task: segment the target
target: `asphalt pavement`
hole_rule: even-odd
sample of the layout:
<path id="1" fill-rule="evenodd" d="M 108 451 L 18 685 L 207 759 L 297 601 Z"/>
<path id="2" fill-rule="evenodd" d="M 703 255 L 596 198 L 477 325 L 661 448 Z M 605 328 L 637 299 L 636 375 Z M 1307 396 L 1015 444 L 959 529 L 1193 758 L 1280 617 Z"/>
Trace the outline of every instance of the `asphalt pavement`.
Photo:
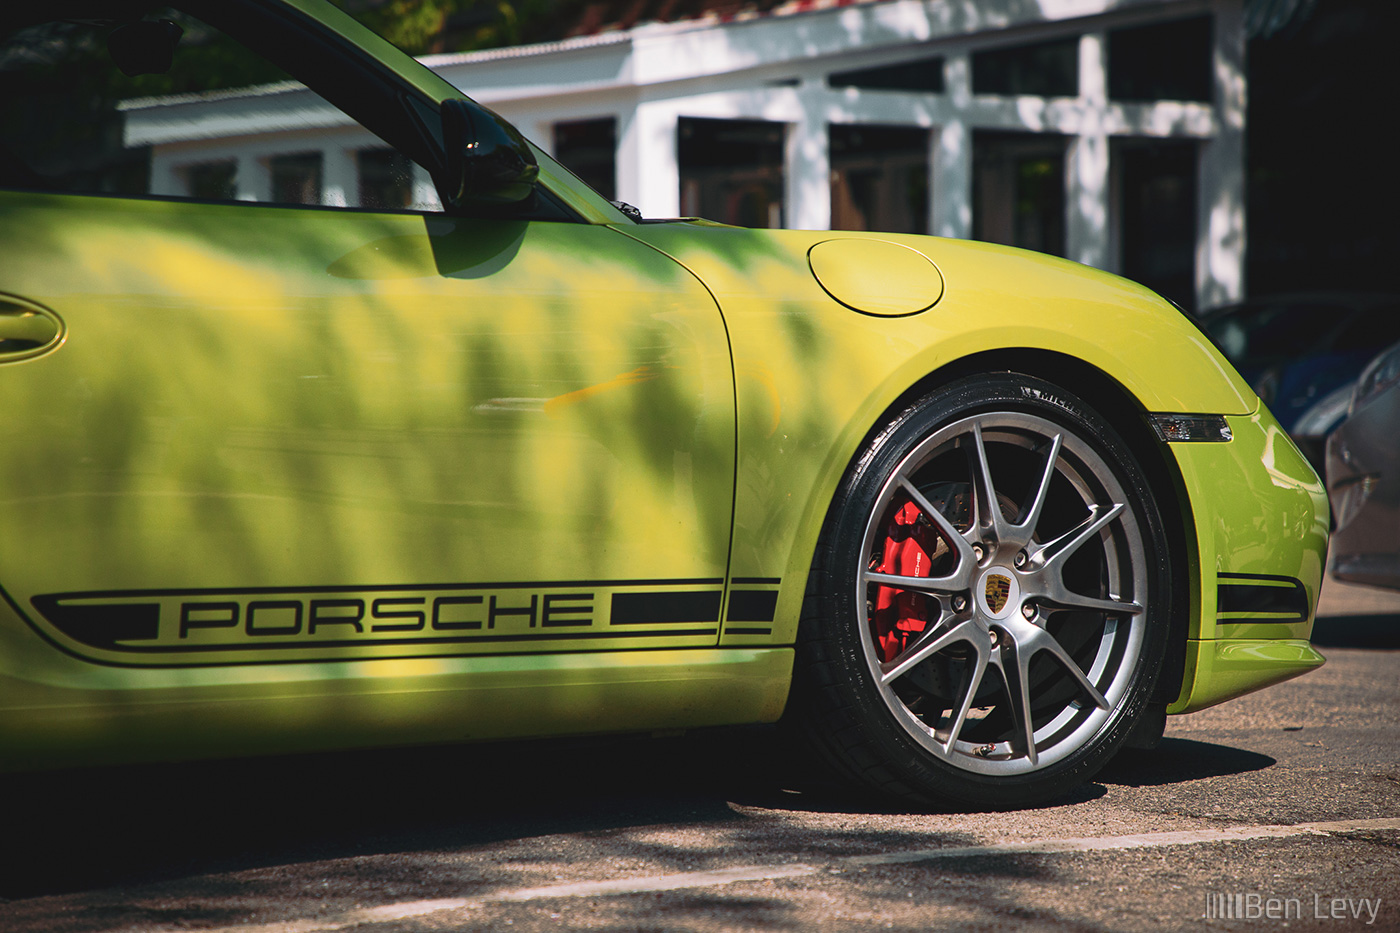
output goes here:
<path id="1" fill-rule="evenodd" d="M 1094 781 L 1054 805 L 1012 812 L 913 812 L 830 790 L 812 778 L 771 729 L 718 730 L 681 736 L 503 744 L 1 777 L 0 931 L 310 933 L 315 931 L 542 930 L 666 931 L 783 930 L 1400 930 L 1400 594 L 1329 584 L 1315 636 L 1329 664 L 1303 677 L 1196 714 L 1173 718 L 1158 750 L 1122 755 Z"/>

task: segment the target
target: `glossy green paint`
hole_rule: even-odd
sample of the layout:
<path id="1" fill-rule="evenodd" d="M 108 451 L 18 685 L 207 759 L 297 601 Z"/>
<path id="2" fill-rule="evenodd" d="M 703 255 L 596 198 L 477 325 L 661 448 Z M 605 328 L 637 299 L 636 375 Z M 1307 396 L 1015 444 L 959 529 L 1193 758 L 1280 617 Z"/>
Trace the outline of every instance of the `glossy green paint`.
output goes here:
<path id="1" fill-rule="evenodd" d="M 1309 671 L 1322 663 L 1322 657 L 1307 645 L 1324 573 L 1329 521 L 1328 501 L 1322 482 L 1267 409 L 1261 405 L 1252 415 L 1228 418 L 1234 439 L 1226 444 L 1171 444 L 1193 512 L 1200 566 L 1198 614 L 1191 622 L 1186 671 L 1180 695 L 1169 711 L 1190 712 Z M 1222 573 L 1293 577 L 1304 584 L 1310 613 L 1306 620 L 1283 622 L 1264 615 L 1223 614 L 1218 610 L 1216 575 Z"/>
<path id="2" fill-rule="evenodd" d="M 1173 712 L 1199 708 L 1317 666 L 1306 623 L 1216 617 L 1217 573 L 1294 574 L 1315 604 L 1326 540 L 1326 499 L 1316 478 L 1245 384 L 1187 320 L 1147 289 L 1074 263 L 986 244 L 909 236 L 746 230 L 710 224 L 635 225 L 540 152 L 543 180 L 585 223 L 541 223 L 0 192 L 6 299 L 63 329 L 41 355 L 0 362 L 0 487 L 0 745 L 13 765 L 695 726 L 776 719 L 786 694 L 807 570 L 833 493 L 852 459 L 907 393 L 965 359 L 1027 349 L 1076 359 L 1106 375 L 1143 411 L 1227 414 L 1236 440 L 1169 448 L 1186 499 L 1187 565 L 1195 601 L 1183 688 Z M 773 626 L 727 626 L 724 601 L 707 617 L 672 614 L 663 631 L 619 624 L 618 606 L 654 591 L 731 601 L 742 589 L 778 594 Z M 40 619 L 33 597 L 80 592 L 70 603 L 158 617 L 160 634 L 134 655 L 120 637 L 97 646 Z M 322 0 L 286 1 L 381 59 L 408 91 L 438 102 L 459 92 Z M 298 619 L 293 648 L 274 648 L 253 622 L 252 599 L 282 622 L 325 599 L 320 634 Z M 880 296 L 860 296 L 863 267 L 892 250 L 920 258 Z M 449 641 L 415 641 L 442 599 Z M 551 597 L 559 625 L 545 632 Z"/>
<path id="3" fill-rule="evenodd" d="M 1261 404 L 1252 415 L 1228 418 L 1234 438 L 1229 444 L 1176 444 L 1170 446 L 1192 500 L 1210 504 L 1207 508 L 1197 508 L 1197 546 L 1206 574 L 1231 573 L 1289 576 L 1303 582 L 1311 607 L 1316 605 L 1323 579 L 1330 513 L 1325 486 L 1267 408 Z M 1311 632 L 1311 621 L 1285 626 L 1244 621 L 1234 617 L 1218 618 L 1213 587 L 1208 587 L 1201 602 L 1202 624 L 1193 634 L 1201 638 L 1261 637 L 1306 638 Z"/>
<path id="4" fill-rule="evenodd" d="M 827 508 L 841 477 L 871 430 L 911 387 L 964 357 L 1027 346 L 1075 357 L 1109 375 L 1146 410 L 1249 415 L 1258 400 L 1216 350 L 1180 313 L 1147 289 L 1080 264 L 983 243 L 908 236 L 748 230 L 713 226 L 663 225 L 629 228 L 627 232 L 666 251 L 705 280 L 723 309 L 735 353 L 739 439 L 732 576 L 783 578 L 774 640 L 794 640 L 806 575 Z M 812 245 L 836 236 L 850 239 L 858 252 L 872 238 L 900 244 L 926 255 L 942 273 L 943 293 L 933 309 L 906 317 L 882 318 L 852 312 L 817 285 L 803 258 Z M 1212 496 L 1237 496 L 1247 484 L 1210 489 Z M 1197 504 L 1208 516 L 1216 506 L 1209 498 Z"/>
<path id="5" fill-rule="evenodd" d="M 904 316 L 924 312 L 937 303 L 943 292 L 943 280 L 935 265 L 922 252 L 884 240 L 840 237 L 818 242 L 808 250 L 808 260 L 812 273 L 824 290 L 836 301 L 858 312 L 880 316 Z M 871 269 L 880 269 L 880 275 L 872 276 Z"/>
<path id="6" fill-rule="evenodd" d="M 138 679 L 97 667 L 66 683 L 44 682 L 0 672 L 0 771 L 119 761 L 224 756 L 236 753 L 276 754 L 362 746 L 386 746 L 591 733 L 673 729 L 776 719 L 782 710 L 793 659 L 791 649 L 704 649 L 690 650 L 355 662 L 333 667 L 300 665 L 143 671 Z M 8 631 L 16 622 L 0 604 L 0 622 Z"/>
<path id="7" fill-rule="evenodd" d="M 1192 326 L 1148 291 L 1080 266 L 979 244 L 895 237 L 935 261 L 947 286 L 934 310 L 897 319 L 861 315 L 838 303 L 812 277 L 806 252 L 831 233 L 746 231 L 703 224 L 609 228 L 32 195 L 0 195 L 27 231 L 11 287 L 64 317 L 70 336 L 55 354 L 0 368 L 1 432 L 29 455 L 4 462 L 8 525 L 21 533 L 0 540 L 0 563 L 17 609 L 42 592 L 253 586 L 370 588 L 472 581 L 782 580 L 772 634 L 723 634 L 719 643 L 763 655 L 694 654 L 695 663 L 770 679 L 715 706 L 692 704 L 674 725 L 771 719 L 779 712 L 792 656 L 780 647 L 794 641 L 807 568 L 833 489 L 868 432 L 909 387 L 963 356 L 1032 345 L 1078 357 L 1110 374 L 1148 410 L 1231 412 L 1235 443 L 1172 447 L 1193 502 L 1202 614 L 1195 620 L 1179 712 L 1301 672 L 1315 659 L 1260 651 L 1215 656 L 1214 573 L 1297 571 L 1314 601 L 1327 520 L 1315 476 Z M 208 708 L 216 735 L 224 692 L 257 709 L 270 736 L 303 734 L 305 725 L 284 702 L 325 709 L 331 697 L 393 695 L 423 715 L 407 740 L 643 727 L 632 713 L 535 722 L 502 715 L 494 687 L 455 692 L 487 658 L 405 657 L 374 645 L 288 652 L 225 652 L 221 667 L 127 668 L 120 653 L 79 661 L 53 632 L 36 633 L 6 609 L 0 664 L 10 708 L 62 708 L 53 737 L 97 728 L 129 708 L 117 695 L 147 697 L 116 732 L 155 743 L 170 719 L 156 709 Z M 572 648 L 555 642 L 477 646 L 537 690 L 570 692 L 577 670 L 637 664 L 614 652 L 579 654 L 560 669 L 519 652 Z M 713 646 L 715 626 L 695 623 L 691 635 L 633 642 L 645 649 Z M 365 708 L 347 702 L 326 742 L 355 744 Z M 441 706 L 452 708 L 458 732 L 442 732 Z M 258 748 L 252 725 L 229 741 Z M 985 287 L 1015 275 L 1014 295 Z M 434 680 L 444 664 L 458 680 Z"/>
<path id="8" fill-rule="evenodd" d="M 1188 640 L 1183 695 L 1168 710 L 1172 713 L 1193 712 L 1306 673 L 1322 665 L 1325 659 L 1304 639 L 1286 639 L 1272 640 L 1226 638 L 1211 640 Z"/>
<path id="9" fill-rule="evenodd" d="M 5 287 L 60 314 L 68 327 L 65 345 L 41 358 L 0 366 L 0 442 L 11 454 L 0 460 L 6 532 L 0 536 L 0 584 L 31 617 L 34 596 L 65 593 L 138 593 L 85 604 L 162 604 L 160 635 L 145 653 L 82 644 L 35 620 L 61 654 L 24 631 L 0 634 L 0 669 L 37 680 L 88 676 L 73 654 L 105 664 L 263 663 L 470 652 L 475 653 L 713 646 L 717 616 L 676 619 L 654 638 L 647 626 L 610 627 L 607 610 L 617 591 L 636 592 L 640 581 L 677 581 L 654 589 L 721 592 L 727 562 L 733 478 L 734 414 L 732 376 L 724 324 L 711 296 L 681 266 L 606 227 L 0 192 L 7 223 Z M 442 634 L 472 640 L 427 648 L 381 619 L 377 628 L 405 643 L 390 647 L 334 606 L 296 648 L 265 655 L 266 641 L 230 647 L 245 619 L 223 626 L 208 607 L 175 627 L 187 589 L 207 590 L 202 606 L 242 588 L 270 588 L 261 600 L 427 598 L 464 583 L 478 588 L 447 598 Z M 286 627 L 294 620 L 271 606 L 260 628 Z M 551 595 L 559 601 L 552 628 L 544 615 Z"/>

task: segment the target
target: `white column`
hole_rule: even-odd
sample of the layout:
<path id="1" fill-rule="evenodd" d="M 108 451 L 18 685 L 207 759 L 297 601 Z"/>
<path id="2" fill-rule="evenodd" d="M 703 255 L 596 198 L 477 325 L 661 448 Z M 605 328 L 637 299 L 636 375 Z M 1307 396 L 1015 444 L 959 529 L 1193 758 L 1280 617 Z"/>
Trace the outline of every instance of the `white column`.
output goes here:
<path id="1" fill-rule="evenodd" d="M 359 206 L 359 201 L 357 165 L 354 152 L 337 145 L 331 145 L 322 151 L 322 205 L 336 207 Z"/>
<path id="2" fill-rule="evenodd" d="M 832 224 L 829 135 L 822 104 L 825 90 L 822 80 L 804 80 L 799 92 L 801 115 L 799 121 L 789 125 L 786 143 L 785 188 L 785 227 L 792 229 L 827 230 Z"/>
<path id="3" fill-rule="evenodd" d="M 643 103 L 630 113 L 623 113 L 620 118 L 617 160 L 617 185 L 618 199 L 634 205 L 647 217 L 674 217 L 680 214 L 680 180 L 677 156 L 677 117 L 674 109 L 662 103 Z"/>
<path id="4" fill-rule="evenodd" d="M 1215 45 L 1213 55 L 1214 84 L 1212 104 L 1215 112 L 1216 135 L 1201 146 L 1197 222 L 1196 287 L 1197 306 L 1200 310 L 1243 299 L 1245 293 L 1244 270 L 1246 242 L 1244 201 L 1245 185 L 1244 145 L 1247 95 L 1242 0 L 1214 0 Z"/>
<path id="5" fill-rule="evenodd" d="M 187 181 L 176 168 L 173 160 L 156 152 L 152 155 L 150 171 L 149 194 L 182 197 L 189 195 Z"/>
<path id="6" fill-rule="evenodd" d="M 441 210 L 441 205 L 435 185 L 428 171 L 414 162 L 413 167 L 413 195 L 412 208 L 420 210 Z"/>
<path id="7" fill-rule="evenodd" d="M 267 202 L 271 200 L 271 173 L 267 160 L 248 153 L 240 153 L 237 158 L 235 181 L 238 200 Z"/>
<path id="8" fill-rule="evenodd" d="M 1089 33 L 1081 36 L 1079 46 L 1079 92 L 1084 114 L 1084 123 L 1079 134 L 1071 139 L 1067 155 L 1066 257 L 1098 268 L 1107 268 L 1111 262 L 1109 243 L 1109 138 L 1102 124 L 1107 102 L 1107 70 L 1105 37 L 1102 33 Z"/>
<path id="9" fill-rule="evenodd" d="M 972 141 L 970 127 L 959 115 L 945 122 L 933 137 L 930 165 L 930 232 L 938 236 L 966 238 L 972 234 Z M 948 56 L 944 63 L 945 87 L 953 112 L 960 115 L 965 113 L 971 104 L 970 60 L 967 54 Z"/>

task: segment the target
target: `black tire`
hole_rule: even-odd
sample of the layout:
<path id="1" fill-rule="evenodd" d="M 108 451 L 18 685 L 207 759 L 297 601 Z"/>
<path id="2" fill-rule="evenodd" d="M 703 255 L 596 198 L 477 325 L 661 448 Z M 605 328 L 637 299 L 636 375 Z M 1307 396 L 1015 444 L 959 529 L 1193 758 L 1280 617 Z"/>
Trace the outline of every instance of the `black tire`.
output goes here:
<path id="1" fill-rule="evenodd" d="M 1158 506 L 1128 445 L 1098 413 L 1065 390 L 1031 376 L 1005 373 L 974 376 L 939 388 L 904 411 L 870 441 L 848 470 L 829 512 L 813 565 L 801 628 L 790 715 L 836 771 L 860 784 L 923 806 L 995 808 L 1022 807 L 1059 796 L 1090 779 L 1128 738 L 1148 705 L 1166 652 L 1171 589 L 1170 558 Z"/>

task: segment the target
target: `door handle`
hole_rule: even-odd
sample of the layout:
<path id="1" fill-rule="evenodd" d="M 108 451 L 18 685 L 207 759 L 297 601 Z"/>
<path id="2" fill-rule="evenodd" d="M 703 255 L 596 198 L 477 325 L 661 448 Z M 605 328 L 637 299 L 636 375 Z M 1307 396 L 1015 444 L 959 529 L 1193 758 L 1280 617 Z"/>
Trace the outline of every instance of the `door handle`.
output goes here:
<path id="1" fill-rule="evenodd" d="M 36 304 L 13 296 L 0 294 L 0 362 L 8 362 L 35 357 L 56 348 L 66 336 L 66 329 L 62 320 L 53 312 Z"/>

